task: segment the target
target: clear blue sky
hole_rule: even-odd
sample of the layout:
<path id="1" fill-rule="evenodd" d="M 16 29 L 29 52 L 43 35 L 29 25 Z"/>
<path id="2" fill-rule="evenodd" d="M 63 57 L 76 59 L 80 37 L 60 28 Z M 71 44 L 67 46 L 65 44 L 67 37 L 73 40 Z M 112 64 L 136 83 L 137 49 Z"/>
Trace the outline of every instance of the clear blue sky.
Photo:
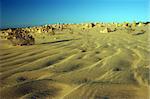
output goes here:
<path id="1" fill-rule="evenodd" d="M 92 22 L 111 22 L 138 21 L 150 21 L 149 19 L 148 19 L 150 15 L 148 12 L 150 10 L 149 5 L 150 4 L 149 0 L 1 0 L 0 10 L 1 12 L 1 17 L 0 15 L 1 21 L 1 28 L 14 27 L 20 27 L 38 25 L 44 24 L 59 23 L 73 23 Z"/>

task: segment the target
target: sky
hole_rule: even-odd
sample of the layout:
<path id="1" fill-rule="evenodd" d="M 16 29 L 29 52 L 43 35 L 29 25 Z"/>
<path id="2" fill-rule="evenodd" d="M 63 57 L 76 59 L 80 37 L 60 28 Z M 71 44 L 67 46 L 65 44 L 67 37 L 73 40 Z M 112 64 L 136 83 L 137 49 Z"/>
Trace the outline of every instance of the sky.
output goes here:
<path id="1" fill-rule="evenodd" d="M 142 21 L 147 22 L 145 21 L 150 21 L 150 4 L 149 0 L 1 0 L 0 3 L 0 28 L 24 27 L 28 26 L 41 25 L 47 24 L 62 23 L 75 23 L 94 22 L 123 22 Z"/>

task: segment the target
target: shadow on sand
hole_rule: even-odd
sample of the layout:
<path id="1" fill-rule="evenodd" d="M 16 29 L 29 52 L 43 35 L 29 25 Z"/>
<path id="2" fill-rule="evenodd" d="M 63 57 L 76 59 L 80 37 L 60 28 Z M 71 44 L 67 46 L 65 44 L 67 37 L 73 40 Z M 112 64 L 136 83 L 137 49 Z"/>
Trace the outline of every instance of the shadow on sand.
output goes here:
<path id="1" fill-rule="evenodd" d="M 65 40 L 60 40 L 51 42 L 47 42 L 41 43 L 39 44 L 51 44 L 58 43 L 71 41 L 75 40 L 79 40 L 77 39 L 69 39 Z"/>

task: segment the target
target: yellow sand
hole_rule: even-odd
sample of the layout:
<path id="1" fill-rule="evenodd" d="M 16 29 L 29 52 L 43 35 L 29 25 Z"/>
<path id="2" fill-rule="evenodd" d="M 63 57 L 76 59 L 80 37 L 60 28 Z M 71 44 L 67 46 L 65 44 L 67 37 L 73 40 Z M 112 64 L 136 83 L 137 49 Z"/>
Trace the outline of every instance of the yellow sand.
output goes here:
<path id="1" fill-rule="evenodd" d="M 147 30 L 144 34 L 138 35 L 133 35 L 127 32 L 125 28 L 123 28 L 114 32 L 106 33 L 101 33 L 101 28 L 94 26 L 96 27 L 85 29 L 73 28 L 73 33 L 63 32 L 65 33 L 58 34 L 51 36 L 46 37 L 46 35 L 44 39 L 36 38 L 36 45 L 28 46 L 11 46 L 10 42 L 5 40 L 1 40 L 0 49 L 0 76 L 1 80 L 0 87 L 0 95 L 1 99 L 63 99 L 148 99 L 149 95 L 148 91 L 150 82 L 149 73 L 150 68 L 149 59 L 150 61 L 149 54 L 150 52 L 148 39 L 149 35 L 148 36 L 149 31 Z M 137 27 L 143 29 L 147 29 L 148 26 L 143 27 Z"/>

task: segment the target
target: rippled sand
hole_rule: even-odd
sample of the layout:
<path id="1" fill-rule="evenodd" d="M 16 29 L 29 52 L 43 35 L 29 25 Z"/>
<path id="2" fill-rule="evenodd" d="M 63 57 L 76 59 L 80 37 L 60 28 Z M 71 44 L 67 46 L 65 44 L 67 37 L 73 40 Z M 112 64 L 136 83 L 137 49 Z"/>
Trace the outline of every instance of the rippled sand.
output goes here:
<path id="1" fill-rule="evenodd" d="M 0 76 L 1 80 L 0 87 L 0 95 L 1 99 L 62 99 L 148 99 L 149 95 L 148 90 L 149 92 L 150 77 L 149 79 L 150 63 L 149 65 L 150 58 L 149 56 L 150 52 L 148 39 L 149 37 L 149 31 L 147 30 L 144 34 L 138 35 L 134 35 L 127 33 L 125 29 L 109 33 L 100 33 L 99 28 L 95 27 L 91 29 L 79 30 L 78 29 L 72 34 L 68 33 L 64 33 L 57 35 L 51 36 L 44 39 L 38 39 L 36 45 L 28 46 L 11 46 L 9 42 L 1 39 L 0 52 Z"/>

